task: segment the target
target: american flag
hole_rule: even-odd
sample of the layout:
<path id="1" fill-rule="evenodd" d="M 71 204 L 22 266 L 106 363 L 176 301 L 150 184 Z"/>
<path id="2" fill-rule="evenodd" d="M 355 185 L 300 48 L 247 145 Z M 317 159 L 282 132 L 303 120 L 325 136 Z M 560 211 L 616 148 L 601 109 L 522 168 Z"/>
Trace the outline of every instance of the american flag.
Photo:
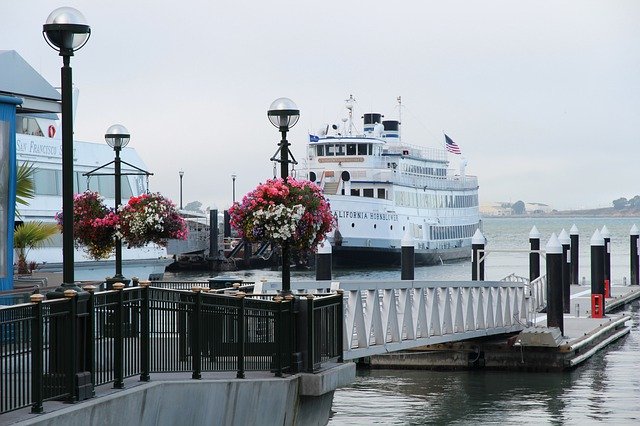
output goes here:
<path id="1" fill-rule="evenodd" d="M 461 151 L 459 147 L 450 137 L 445 134 L 445 144 L 446 150 L 454 154 L 461 154 Z"/>

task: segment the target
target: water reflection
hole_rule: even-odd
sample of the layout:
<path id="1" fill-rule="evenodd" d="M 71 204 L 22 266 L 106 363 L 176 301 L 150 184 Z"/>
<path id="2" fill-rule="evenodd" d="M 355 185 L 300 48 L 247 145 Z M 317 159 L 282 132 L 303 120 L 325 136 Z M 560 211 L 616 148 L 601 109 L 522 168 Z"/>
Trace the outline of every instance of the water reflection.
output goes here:
<path id="1" fill-rule="evenodd" d="M 467 425 L 499 423 L 548 424 L 588 424 L 599 421 L 615 424 L 640 424 L 640 384 L 636 373 L 640 360 L 640 302 L 633 302 L 628 311 L 633 317 L 630 334 L 597 354 L 579 368 L 568 372 L 534 373 L 490 371 L 446 371 L 368 370 L 359 371 L 356 383 L 335 393 L 331 425 L 402 424 L 448 424 Z"/>

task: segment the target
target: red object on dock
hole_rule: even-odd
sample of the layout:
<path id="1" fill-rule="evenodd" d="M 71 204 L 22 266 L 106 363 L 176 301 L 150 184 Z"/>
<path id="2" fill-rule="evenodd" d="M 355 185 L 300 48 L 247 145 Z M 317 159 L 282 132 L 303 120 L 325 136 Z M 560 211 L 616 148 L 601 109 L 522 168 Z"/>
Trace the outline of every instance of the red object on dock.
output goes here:
<path id="1" fill-rule="evenodd" d="M 591 318 L 603 318 L 604 314 L 603 309 L 603 303 L 604 299 L 603 295 L 599 294 L 592 294 L 591 299 Z"/>
<path id="2" fill-rule="evenodd" d="M 610 281 L 609 279 L 605 279 L 604 284 L 604 297 L 606 298 L 610 298 L 611 296 L 610 285 Z"/>

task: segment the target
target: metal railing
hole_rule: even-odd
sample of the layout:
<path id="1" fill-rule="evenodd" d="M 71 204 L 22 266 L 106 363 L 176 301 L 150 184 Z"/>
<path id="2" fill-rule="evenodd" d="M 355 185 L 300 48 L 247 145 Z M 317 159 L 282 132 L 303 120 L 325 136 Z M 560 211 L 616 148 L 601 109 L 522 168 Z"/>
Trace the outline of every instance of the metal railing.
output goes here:
<path id="1" fill-rule="evenodd" d="M 62 299 L 43 301 L 43 295 L 33 295 L 31 303 L 0 308 L 0 414 L 30 406 L 35 414 L 43 411 L 43 401 L 51 399 L 81 400 L 93 395 L 93 386 L 113 383 L 114 388 L 124 388 L 124 379 L 139 376 L 141 381 L 148 381 L 153 373 L 190 372 L 194 379 L 202 378 L 202 372 L 235 371 L 238 378 L 245 378 L 245 371 L 271 371 L 275 376 L 302 371 L 314 372 L 327 360 L 342 360 L 343 322 L 342 293 L 311 297 L 248 295 L 234 287 L 222 295 L 197 286 L 188 291 L 155 287 L 146 282 L 140 286 L 126 288 L 119 284 L 114 284 L 115 289 L 96 293 L 91 285 L 87 287 L 88 297 L 80 300 L 72 290 Z"/>

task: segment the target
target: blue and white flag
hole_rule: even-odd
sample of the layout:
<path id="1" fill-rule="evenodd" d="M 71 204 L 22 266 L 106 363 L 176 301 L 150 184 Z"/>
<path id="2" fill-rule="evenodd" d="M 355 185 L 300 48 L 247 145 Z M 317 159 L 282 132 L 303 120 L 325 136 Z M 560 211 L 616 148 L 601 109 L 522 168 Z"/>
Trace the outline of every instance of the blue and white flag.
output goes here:
<path id="1" fill-rule="evenodd" d="M 309 141 L 312 142 L 318 142 L 319 140 L 319 136 L 315 135 L 313 135 L 309 134 Z"/>

